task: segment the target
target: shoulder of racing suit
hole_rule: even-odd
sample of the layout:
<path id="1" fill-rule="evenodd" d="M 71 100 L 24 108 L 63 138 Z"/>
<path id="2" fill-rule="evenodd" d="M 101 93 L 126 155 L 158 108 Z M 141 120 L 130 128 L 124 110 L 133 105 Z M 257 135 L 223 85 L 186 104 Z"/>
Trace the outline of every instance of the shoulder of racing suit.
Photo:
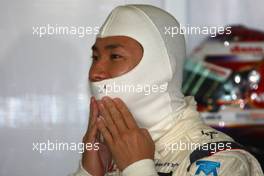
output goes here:
<path id="1" fill-rule="evenodd" d="M 166 139 L 167 143 L 164 145 L 165 149 L 160 149 L 155 160 L 156 169 L 159 175 L 176 175 L 187 176 L 191 175 L 206 176 L 226 176 L 235 175 L 240 176 L 257 175 L 264 175 L 257 160 L 248 152 L 246 148 L 233 140 L 232 138 L 225 134 L 212 128 L 205 124 L 199 119 L 189 118 L 181 124 L 183 131 L 175 129 L 170 132 L 171 140 Z"/>

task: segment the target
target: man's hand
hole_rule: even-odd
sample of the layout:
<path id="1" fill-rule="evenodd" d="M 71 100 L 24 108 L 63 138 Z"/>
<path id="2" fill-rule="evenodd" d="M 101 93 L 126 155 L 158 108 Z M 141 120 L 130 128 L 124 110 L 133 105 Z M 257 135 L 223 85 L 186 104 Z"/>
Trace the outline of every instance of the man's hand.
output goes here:
<path id="1" fill-rule="evenodd" d="M 105 173 L 108 164 L 110 164 L 111 160 L 111 155 L 106 145 L 105 145 L 101 143 L 99 145 L 99 150 L 85 150 L 82 157 L 82 163 L 83 167 L 86 171 L 92 175 L 99 176 L 103 176 Z M 98 142 L 99 143 L 98 137 L 99 133 L 98 129 L 96 125 L 96 120 L 98 116 L 98 112 L 99 113 L 96 101 L 94 97 L 91 98 L 90 107 L 90 114 L 88 128 L 86 133 L 83 138 L 83 141 L 85 145 L 88 143 L 92 143 L 94 147 L 94 143 Z"/>
<path id="2" fill-rule="evenodd" d="M 97 118 L 97 126 L 104 138 L 114 158 L 119 169 L 123 170 L 124 169 L 131 164 L 137 161 L 144 159 L 154 159 L 154 155 L 155 147 L 154 143 L 150 135 L 146 129 L 142 129 L 138 127 L 135 120 L 123 101 L 118 98 L 112 99 L 108 97 L 104 97 L 102 101 L 98 101 L 99 111 L 99 118 Z"/>

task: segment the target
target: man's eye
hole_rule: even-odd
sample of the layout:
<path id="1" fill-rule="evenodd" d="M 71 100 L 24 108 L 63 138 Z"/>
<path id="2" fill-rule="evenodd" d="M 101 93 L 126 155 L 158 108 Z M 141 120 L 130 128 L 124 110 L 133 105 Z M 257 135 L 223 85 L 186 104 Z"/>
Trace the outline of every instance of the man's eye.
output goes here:
<path id="1" fill-rule="evenodd" d="M 122 58 L 122 56 L 117 54 L 111 54 L 110 57 L 112 59 L 118 59 Z"/>

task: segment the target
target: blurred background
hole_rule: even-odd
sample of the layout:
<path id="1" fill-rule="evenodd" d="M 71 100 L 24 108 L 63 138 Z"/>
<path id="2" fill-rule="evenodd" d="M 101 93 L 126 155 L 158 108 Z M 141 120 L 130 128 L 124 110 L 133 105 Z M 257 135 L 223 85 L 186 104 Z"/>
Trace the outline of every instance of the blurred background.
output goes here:
<path id="1" fill-rule="evenodd" d="M 55 142 L 80 142 L 87 126 L 89 101 L 89 89 L 87 84 L 88 70 L 91 63 L 91 52 L 90 48 L 94 41 L 96 32 L 111 10 L 118 5 L 142 3 L 154 5 L 163 8 L 175 16 L 182 25 L 199 27 L 208 26 L 232 26 L 232 32 L 231 36 L 225 33 L 212 37 L 202 34 L 186 35 L 188 58 L 185 67 L 183 90 L 186 95 L 194 95 L 198 103 L 198 108 L 206 122 L 212 126 L 229 134 L 247 147 L 257 156 L 260 161 L 264 161 L 263 157 L 264 147 L 261 143 L 264 137 L 264 66 L 263 62 L 264 50 L 264 0 L 220 0 L 216 1 L 204 0 L 195 1 L 191 0 L 94 0 L 87 1 L 80 0 L 0 0 L 0 142 L 0 176 L 25 176 L 30 175 L 49 176 L 67 175 L 77 170 L 80 154 L 76 151 L 48 151 L 40 153 L 33 150 L 33 144 L 50 141 Z M 88 35 L 80 35 L 73 31 L 71 35 L 40 35 L 40 27 L 49 26 L 88 27 Z"/>

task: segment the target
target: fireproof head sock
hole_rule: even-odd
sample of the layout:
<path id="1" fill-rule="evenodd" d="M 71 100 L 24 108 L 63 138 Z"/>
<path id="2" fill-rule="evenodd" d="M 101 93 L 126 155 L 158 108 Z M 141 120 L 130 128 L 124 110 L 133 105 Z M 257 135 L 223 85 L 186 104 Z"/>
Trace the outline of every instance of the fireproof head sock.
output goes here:
<path id="1" fill-rule="evenodd" d="M 179 111 L 184 105 L 184 97 L 181 91 L 183 66 L 185 55 L 185 40 L 183 34 L 178 34 L 173 36 L 166 34 L 165 29 L 175 27 L 181 28 L 179 24 L 174 17 L 165 11 L 156 7 L 148 5 L 127 5 L 117 7 L 112 11 L 101 28 L 97 37 L 102 38 L 113 36 L 126 36 L 134 39 L 140 43 L 144 50 L 143 56 L 138 65 L 128 72 L 122 75 L 117 77 L 96 82 L 90 82 L 92 93 L 98 100 L 106 95 L 113 98 L 118 97 L 124 101 L 133 115 L 140 127 L 149 128 L 157 124 L 170 114 Z"/>

